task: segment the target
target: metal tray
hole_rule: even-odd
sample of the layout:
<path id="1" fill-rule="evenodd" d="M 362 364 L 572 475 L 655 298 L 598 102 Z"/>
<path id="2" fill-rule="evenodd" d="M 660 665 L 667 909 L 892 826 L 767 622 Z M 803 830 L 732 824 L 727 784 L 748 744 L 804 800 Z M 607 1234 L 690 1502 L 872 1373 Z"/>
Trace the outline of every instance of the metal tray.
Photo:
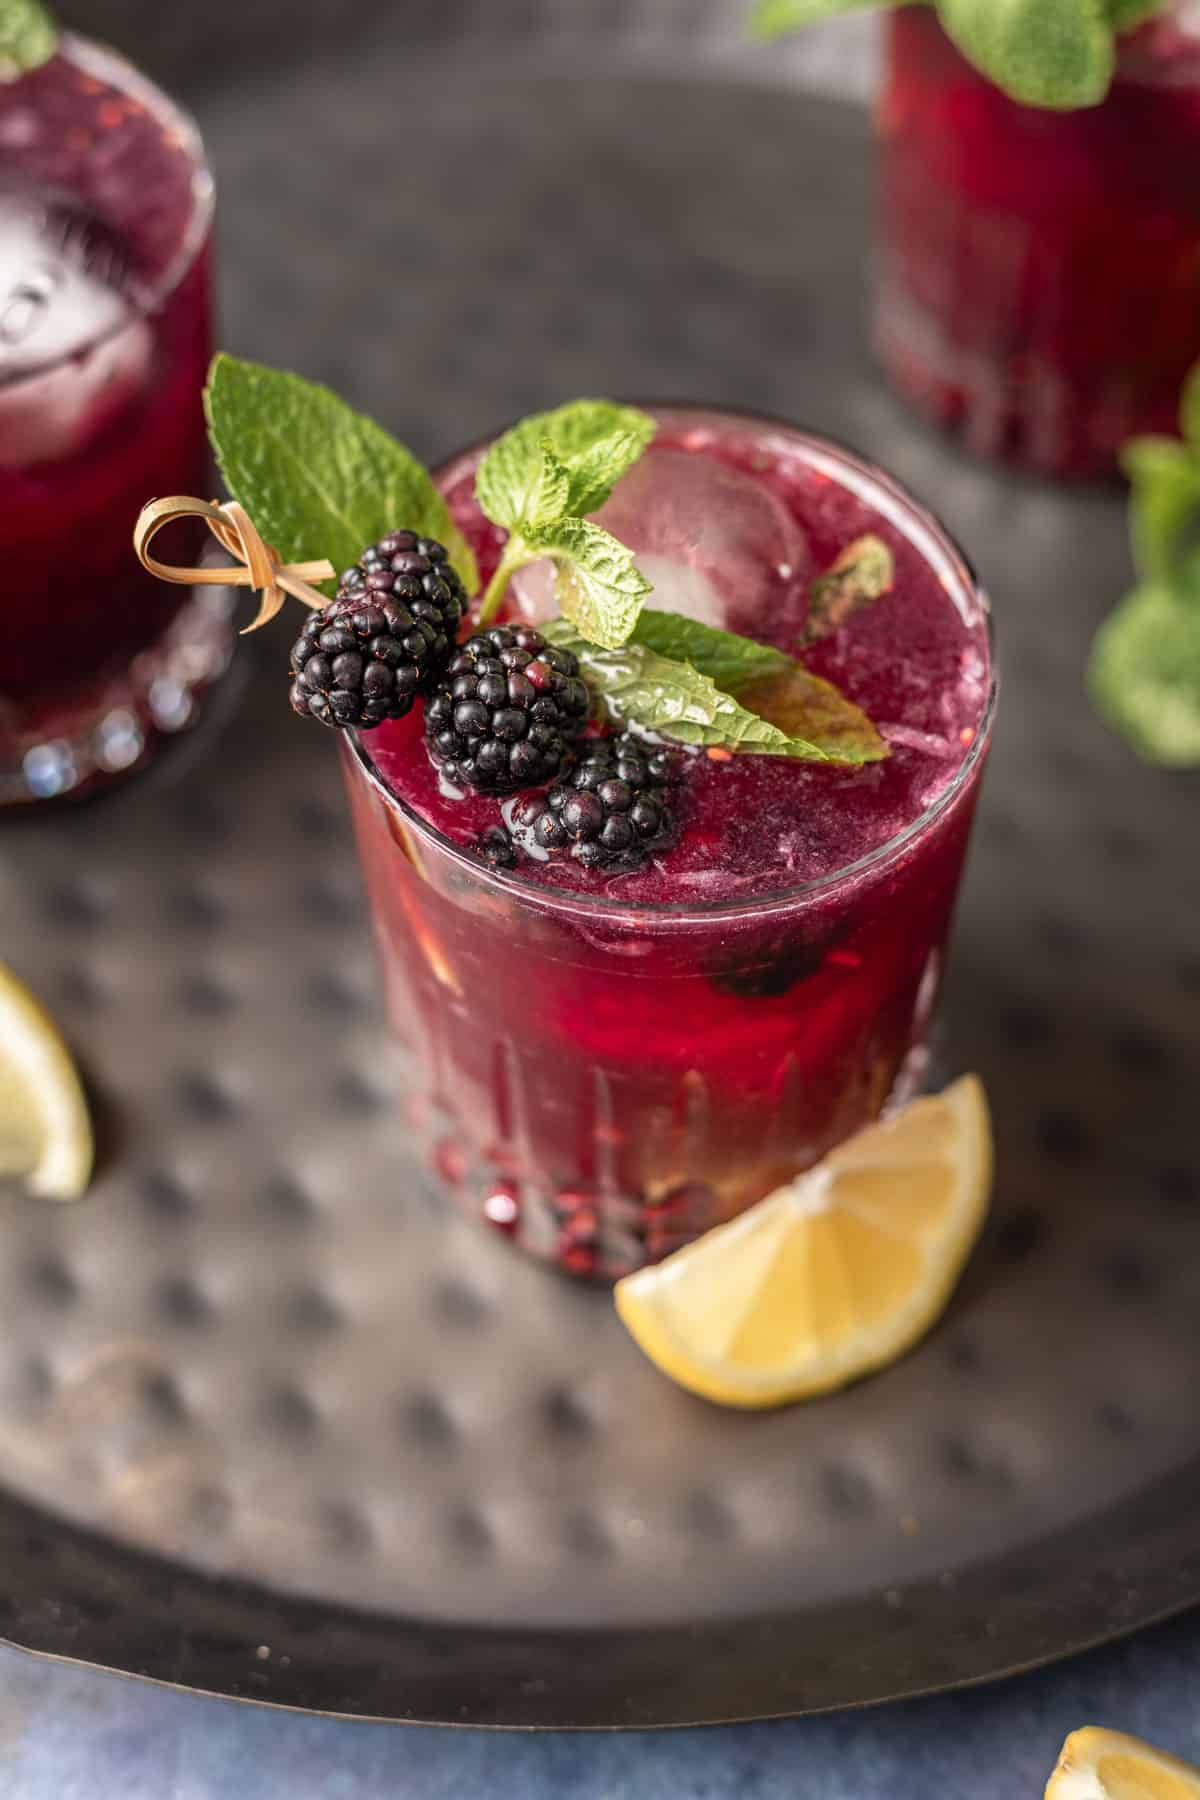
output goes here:
<path id="1" fill-rule="evenodd" d="M 1128 579 L 1121 506 L 1114 493 L 1058 491 L 966 463 L 902 414 L 867 366 L 859 317 L 866 238 L 867 123 L 848 106 L 730 82 L 418 56 L 396 50 L 227 86 L 203 108 L 222 186 L 228 344 L 332 381 L 431 456 L 532 407 L 584 391 L 726 400 L 791 416 L 862 446 L 928 497 L 970 547 L 994 595 L 1007 685 L 948 985 L 944 1062 L 984 1073 L 996 1111 L 1001 1166 L 993 1222 L 945 1321 L 913 1356 L 839 1397 L 762 1419 L 720 1413 L 663 1382 L 623 1336 L 606 1298 L 535 1268 L 447 1212 L 410 1158 L 387 1096 L 394 1074 L 331 743 L 287 715 L 279 670 L 287 632 L 239 653 L 240 690 L 149 776 L 98 804 L 6 829 L 0 837 L 2 952 L 59 1013 L 91 1080 L 105 1145 L 95 1191 L 74 1209 L 5 1198 L 0 1221 L 0 1631 L 17 1644 L 219 1693 L 360 1715 L 516 1726 L 643 1726 L 795 1713 L 972 1682 L 1066 1653 L 1200 1597 L 1200 1305 L 1195 780 L 1143 769 L 1090 717 L 1080 682 L 1088 634 Z"/>

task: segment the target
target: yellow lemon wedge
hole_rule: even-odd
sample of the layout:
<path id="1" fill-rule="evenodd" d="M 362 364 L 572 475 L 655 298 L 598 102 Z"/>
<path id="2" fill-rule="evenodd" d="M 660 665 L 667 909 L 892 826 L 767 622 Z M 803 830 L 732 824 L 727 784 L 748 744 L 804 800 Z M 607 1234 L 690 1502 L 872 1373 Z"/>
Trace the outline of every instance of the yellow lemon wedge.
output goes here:
<path id="1" fill-rule="evenodd" d="M 1200 1770 L 1129 1735 L 1097 1727 L 1084 1727 L 1069 1735 L 1045 1790 L 1045 1800 L 1200 1800 Z"/>
<path id="2" fill-rule="evenodd" d="M 615 1288 L 616 1310 L 636 1342 L 661 1371 L 686 1388 L 716 1403 L 747 1408 L 768 1407 L 828 1392 L 892 1361 L 930 1329 L 947 1302 L 985 1218 L 992 1177 L 991 1129 L 985 1093 L 978 1077 L 967 1075 L 936 1096 L 923 1097 L 838 1146 L 822 1162 L 747 1210 L 661 1262 L 622 1279 Z"/>
<path id="3" fill-rule="evenodd" d="M 93 1139 L 87 1104 L 76 1067 L 55 1024 L 35 998 L 5 965 L 0 964 L 0 1177 L 22 1176 L 33 1195 L 66 1201 L 81 1196 L 89 1182 L 93 1161 Z"/>

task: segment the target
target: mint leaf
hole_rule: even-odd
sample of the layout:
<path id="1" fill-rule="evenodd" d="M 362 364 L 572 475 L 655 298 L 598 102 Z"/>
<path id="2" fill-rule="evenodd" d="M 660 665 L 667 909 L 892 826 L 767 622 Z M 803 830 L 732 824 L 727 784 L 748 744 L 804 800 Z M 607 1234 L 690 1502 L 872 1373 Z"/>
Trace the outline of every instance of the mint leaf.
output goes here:
<path id="1" fill-rule="evenodd" d="M 1089 671 L 1089 688 L 1098 711 L 1147 761 L 1178 767 L 1200 765 L 1200 592 L 1195 587 L 1186 593 L 1165 583 L 1149 583 L 1134 589 L 1103 625 L 1095 640 Z"/>
<path id="2" fill-rule="evenodd" d="M 565 617 L 593 644 L 613 650 L 626 642 L 635 625 L 646 595 L 652 590 L 651 583 L 637 570 L 632 551 L 600 527 L 580 518 L 564 518 L 528 536 L 527 541 L 533 553 L 550 555 L 556 566 L 559 604 Z"/>
<path id="3" fill-rule="evenodd" d="M 643 415 L 643 422 L 636 429 L 620 428 L 596 440 L 587 448 L 578 452 L 569 466 L 569 513 L 584 516 L 597 510 L 608 497 L 617 481 L 639 458 L 654 434 L 654 422 Z"/>
<path id="4" fill-rule="evenodd" d="M 788 740 L 806 743 L 831 760 L 854 764 L 886 758 L 888 747 L 867 715 L 833 684 L 812 674 L 794 659 L 777 649 L 670 612 L 650 608 L 642 612 L 632 638 L 661 656 L 688 663 L 755 715 L 778 728 Z"/>
<path id="5" fill-rule="evenodd" d="M 601 648 L 557 623 L 544 628 L 546 636 L 577 655 L 583 674 L 598 695 L 609 719 L 616 725 L 637 727 L 688 745 L 735 748 L 788 754 L 785 734 L 750 713 L 689 664 L 661 656 L 643 645 L 629 642 L 617 648 Z M 816 760 L 828 760 L 816 752 Z"/>
<path id="6" fill-rule="evenodd" d="M 1200 453 L 1200 362 L 1196 362 L 1189 371 L 1182 386 L 1179 402 L 1179 419 L 1182 435 L 1193 449 Z"/>
<path id="7" fill-rule="evenodd" d="M 878 600 L 893 587 L 895 572 L 893 555 L 888 546 L 875 534 L 865 534 L 844 547 L 825 573 L 814 580 L 810 589 L 808 613 L 803 638 L 804 644 L 811 644 L 836 630 L 856 612 Z"/>
<path id="8" fill-rule="evenodd" d="M 481 462 L 476 481 L 476 493 L 482 510 L 494 523 L 516 534 L 527 520 L 519 505 L 544 446 L 567 469 L 568 489 L 560 515 L 580 516 L 599 507 L 617 480 L 635 462 L 656 431 L 653 419 L 636 409 L 598 400 L 581 400 L 522 420 L 494 443 Z"/>
<path id="9" fill-rule="evenodd" d="M 442 542 L 469 593 L 479 587 L 475 559 L 425 468 L 378 424 L 350 408 L 328 388 L 285 372 L 220 354 L 212 364 L 204 397 L 210 437 L 227 485 L 286 563 L 328 557 L 339 570 L 355 562 L 364 547 L 394 528 L 409 528 Z"/>
<path id="10" fill-rule="evenodd" d="M 1114 57 L 1112 34 L 1102 0 L 938 0 L 939 17 L 947 33 L 965 55 L 1010 96 L 1026 104 L 1062 109 L 1094 105 L 1104 97 L 1111 79 Z"/>
<path id="11" fill-rule="evenodd" d="M 544 440 L 535 445 L 524 444 L 509 433 L 495 443 L 479 465 L 476 477 L 476 498 L 482 510 L 493 522 L 515 531 L 550 523 L 566 513 L 571 481 L 567 469 Z"/>
<path id="12" fill-rule="evenodd" d="M 871 4 L 871 0 L 758 0 L 751 18 L 751 28 L 760 37 L 771 38 L 839 14 L 860 10 Z M 902 0 L 888 0 L 888 4 L 900 4 Z"/>
<path id="13" fill-rule="evenodd" d="M 789 660 L 786 667 L 737 687 L 736 696 L 741 704 L 783 732 L 789 740 L 811 743 L 829 760 L 856 765 L 886 759 L 890 748 L 866 713 L 830 682 L 810 672 L 802 664 Z"/>
<path id="14" fill-rule="evenodd" d="M 803 760 L 845 764 L 876 760 L 888 753 L 878 736 L 865 751 L 848 733 L 827 745 L 777 725 L 717 686 L 710 677 L 686 661 L 659 654 L 647 644 L 635 641 L 606 650 L 581 637 L 566 620 L 553 622 L 543 629 L 549 639 L 573 651 L 612 723 L 647 731 L 688 745 L 730 749 L 737 752 L 785 756 Z M 842 700 L 836 690 L 794 665 L 764 679 L 790 679 L 791 672 Z"/>
<path id="15" fill-rule="evenodd" d="M 748 682 L 792 666 L 792 659 L 782 652 L 748 638 L 709 626 L 680 614 L 655 608 L 643 610 L 633 631 L 633 640 L 665 658 L 689 663 L 718 687 L 732 693 Z"/>
<path id="16" fill-rule="evenodd" d="M 1148 436 L 1131 440 L 1122 448 L 1121 463 L 1131 482 L 1129 507 L 1130 529 L 1136 563 L 1141 577 L 1153 581 L 1169 580 L 1178 551 L 1184 542 L 1190 526 L 1200 521 L 1200 460 L 1187 446 L 1172 438 Z"/>
<path id="17" fill-rule="evenodd" d="M 39 67 L 54 55 L 57 45 L 57 30 L 49 14 L 38 0 L 0 0 L 0 81 L 8 81 Z"/>
<path id="18" fill-rule="evenodd" d="M 1131 30 L 1162 9 L 1167 0 L 1105 0 L 1105 11 L 1108 23 L 1113 30 L 1119 33 Z"/>

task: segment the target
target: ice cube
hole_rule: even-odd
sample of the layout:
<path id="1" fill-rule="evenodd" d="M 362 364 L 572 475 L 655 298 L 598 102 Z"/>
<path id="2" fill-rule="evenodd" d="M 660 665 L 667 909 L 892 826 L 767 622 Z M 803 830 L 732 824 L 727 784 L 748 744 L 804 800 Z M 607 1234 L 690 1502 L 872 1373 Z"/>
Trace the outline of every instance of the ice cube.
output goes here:
<path id="1" fill-rule="evenodd" d="M 649 450 L 619 483 L 594 519 L 635 551 L 639 567 L 655 587 L 646 604 L 683 613 L 709 624 L 757 636 L 778 636 L 792 616 L 798 626 L 810 571 L 810 553 L 801 528 L 774 493 L 747 474 L 709 456 L 660 448 Z M 540 561 L 519 572 L 512 585 L 518 610 L 533 623 L 557 612 L 552 565 Z"/>
<path id="2" fill-rule="evenodd" d="M 0 194 L 0 466 L 18 466 L 71 454 L 144 384 L 149 375 L 154 341 L 148 325 L 136 313 L 124 288 L 125 276 L 118 249 L 87 219 L 33 198 Z"/>

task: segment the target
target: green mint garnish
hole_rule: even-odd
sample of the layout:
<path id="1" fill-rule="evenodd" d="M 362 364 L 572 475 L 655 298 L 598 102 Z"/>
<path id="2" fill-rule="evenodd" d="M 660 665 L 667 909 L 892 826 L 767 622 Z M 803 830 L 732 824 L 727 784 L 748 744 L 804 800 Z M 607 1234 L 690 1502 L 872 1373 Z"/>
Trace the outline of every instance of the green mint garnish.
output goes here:
<path id="1" fill-rule="evenodd" d="M 512 532 L 519 531 L 526 517 L 522 504 L 531 466 L 536 466 L 541 450 L 548 450 L 567 470 L 568 495 L 559 515 L 581 516 L 600 507 L 617 481 L 633 464 L 655 434 L 654 420 L 637 409 L 600 400 L 583 399 L 521 420 L 492 445 L 480 465 L 477 480 L 477 498 L 482 509 L 493 522 Z"/>
<path id="2" fill-rule="evenodd" d="M 1112 77 L 1116 35 L 1135 27 L 1167 4 L 1167 0 L 934 0 L 941 25 L 963 54 L 1009 96 L 1027 105 L 1064 110 L 1094 105 L 1105 97 Z M 835 15 L 861 9 L 870 0 L 759 0 L 751 19 L 758 34 L 772 37 Z M 898 5 L 902 0 L 879 0 L 883 5 Z"/>
<path id="3" fill-rule="evenodd" d="M 874 534 L 865 534 L 845 547 L 826 572 L 812 583 L 803 642 L 808 645 L 834 632 L 855 613 L 878 600 L 892 588 L 895 576 L 894 559 L 890 548 Z"/>
<path id="4" fill-rule="evenodd" d="M 550 639 L 575 653 L 610 722 L 623 727 L 631 726 L 688 745 L 846 765 L 881 760 L 889 751 L 866 716 L 829 683 L 818 679 L 781 652 L 672 613 L 647 611 L 639 618 L 632 640 L 617 648 L 602 648 L 580 636 L 569 621 L 554 621 L 543 629 Z M 718 685 L 709 670 L 717 670 L 733 687 L 733 693 Z M 657 644 L 670 645 L 683 654 L 662 654 Z"/>
<path id="5" fill-rule="evenodd" d="M 486 625 L 495 615 L 514 572 L 529 562 L 549 556 L 556 566 L 559 603 L 564 615 L 594 644 L 614 649 L 627 640 L 651 585 L 636 567 L 632 553 L 613 536 L 583 517 L 603 504 L 618 479 L 633 465 L 654 435 L 654 420 L 635 409 L 597 400 L 583 400 L 523 420 L 494 443 L 481 462 L 476 479 L 476 498 L 486 516 L 509 533 L 504 554 L 483 598 L 479 622 Z"/>
<path id="6" fill-rule="evenodd" d="M 57 30 L 49 14 L 38 0 L 0 0 L 0 81 L 7 81 L 38 68 L 54 55 L 57 44 Z"/>
<path id="7" fill-rule="evenodd" d="M 774 753 L 851 765 L 880 760 L 888 755 L 888 747 L 867 715 L 830 682 L 811 673 L 801 663 L 780 650 L 674 613 L 649 609 L 640 614 L 633 640 L 663 657 L 690 664 L 748 711 L 781 731 L 791 747 Z M 848 548 L 869 564 L 873 558 L 862 553 L 860 545 L 880 542 L 863 538 Z M 849 553 L 845 552 L 833 564 L 836 569 Z M 762 748 L 759 744 L 741 744 L 739 748 Z"/>
<path id="8" fill-rule="evenodd" d="M 339 570 L 356 562 L 364 547 L 394 528 L 408 528 L 442 542 L 469 593 L 478 589 L 478 573 L 472 553 L 425 468 L 379 425 L 351 408 L 326 387 L 284 372 L 221 354 L 212 363 L 204 397 L 210 436 L 226 485 L 286 563 L 328 557 Z"/>
<path id="9" fill-rule="evenodd" d="M 1134 588 L 1101 628 L 1093 645 L 1088 684 L 1097 709 L 1141 757 L 1151 762 L 1178 767 L 1200 765 L 1200 570 L 1189 593 L 1178 580 L 1170 585 L 1147 583 Z"/>
<path id="10" fill-rule="evenodd" d="M 1162 9 L 1166 0 L 1105 0 L 1104 10 L 1109 24 L 1115 32 L 1120 33 L 1132 30 Z"/>
<path id="11" fill-rule="evenodd" d="M 750 682 L 790 667 L 793 659 L 775 648 L 667 610 L 647 609 L 641 614 L 633 634 L 636 641 L 663 658 L 690 663 L 718 687 L 732 694 Z"/>
<path id="12" fill-rule="evenodd" d="M 594 643 L 611 649 L 621 646 L 631 634 L 651 585 L 637 568 L 632 551 L 604 529 L 582 518 L 564 517 L 538 531 L 535 538 L 525 540 L 534 556 L 550 556 L 556 565 L 558 601 L 563 614 Z"/>
<path id="13" fill-rule="evenodd" d="M 845 13 L 867 10 L 876 4 L 876 0 L 758 0 L 752 14 L 752 29 L 763 38 L 772 38 Z M 903 0 L 877 0 L 882 5 L 899 5 Z"/>
<path id="14" fill-rule="evenodd" d="M 1200 455 L 1186 443 L 1166 437 L 1148 436 L 1132 440 L 1123 447 L 1121 463 L 1131 482 L 1129 523 L 1135 563 L 1140 575 L 1146 580 L 1170 582 L 1181 549 L 1200 520 Z"/>
<path id="15" fill-rule="evenodd" d="M 1179 767 L 1200 764 L 1200 365 L 1196 365 L 1185 384 L 1179 405 L 1183 441 L 1153 436 L 1132 439 L 1124 448 L 1121 461 L 1131 481 L 1130 526 L 1138 582 L 1101 628 L 1092 649 L 1088 684 L 1097 710 L 1148 761 Z"/>
<path id="16" fill-rule="evenodd" d="M 1101 0 L 939 0 L 938 14 L 948 35 L 968 59 L 1010 96 L 1028 105 L 1064 109 L 1090 106 L 1102 100 L 1111 82 L 1114 59 L 1113 31 Z"/>
<path id="17" fill-rule="evenodd" d="M 655 435 L 654 420 L 634 409 L 591 399 L 526 419 L 498 440 L 480 462 L 475 486 L 480 506 L 510 537 L 478 611 L 477 628 L 494 616 L 516 569 L 535 559 L 553 559 L 563 617 L 545 628 L 549 639 L 571 649 L 611 720 L 692 745 L 847 765 L 876 761 L 889 749 L 861 708 L 782 651 L 666 611 L 642 611 L 651 586 L 636 566 L 632 550 L 581 514 L 600 506 Z M 223 354 L 214 359 L 204 396 L 210 435 L 226 484 L 285 563 L 329 559 L 338 568 L 354 564 L 365 545 L 400 527 L 441 540 L 469 591 L 479 588 L 475 560 L 425 468 L 387 432 L 318 383 Z M 892 564 L 886 545 L 869 536 L 857 539 L 813 585 L 808 639 L 822 635 L 891 586 Z"/>

